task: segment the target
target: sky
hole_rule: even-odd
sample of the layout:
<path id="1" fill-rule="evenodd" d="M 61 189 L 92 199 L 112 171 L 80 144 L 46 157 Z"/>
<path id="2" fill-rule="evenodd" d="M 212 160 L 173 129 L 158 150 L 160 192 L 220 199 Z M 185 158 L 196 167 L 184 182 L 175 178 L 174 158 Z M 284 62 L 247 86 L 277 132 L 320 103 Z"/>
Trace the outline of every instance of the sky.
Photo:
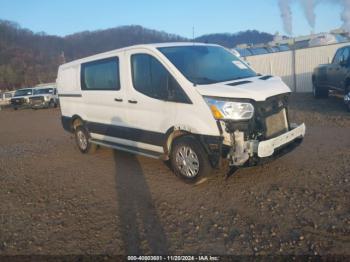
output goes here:
<path id="1" fill-rule="evenodd" d="M 195 36 L 213 33 L 233 33 L 250 29 L 255 29 L 273 34 L 277 32 L 284 34 L 277 0 L 153 0 L 0 0 L 0 19 L 13 21 L 24 27 L 36 32 L 44 32 L 51 35 L 63 36 L 82 31 L 104 29 L 125 25 L 140 25 L 145 27 L 192 38 L 194 28 Z M 343 24 L 340 20 L 341 7 L 325 3 L 317 6 L 316 11 L 317 17 L 314 32 L 326 32 L 332 29 L 338 28 Z M 308 35 L 311 30 L 298 3 L 294 2 L 292 6 L 293 18 L 293 36 Z"/>

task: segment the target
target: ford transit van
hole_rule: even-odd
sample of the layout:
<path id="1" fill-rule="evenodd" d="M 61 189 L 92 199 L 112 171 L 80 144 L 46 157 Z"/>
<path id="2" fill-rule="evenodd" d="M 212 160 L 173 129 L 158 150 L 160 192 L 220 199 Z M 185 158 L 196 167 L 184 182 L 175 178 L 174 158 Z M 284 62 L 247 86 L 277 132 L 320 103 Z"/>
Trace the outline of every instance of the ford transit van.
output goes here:
<path id="1" fill-rule="evenodd" d="M 232 167 L 239 167 L 255 165 L 261 160 L 277 156 L 282 152 L 299 144 L 305 134 L 305 124 L 298 125 L 290 123 L 288 116 L 288 102 L 291 91 L 278 77 L 258 75 L 251 67 L 228 50 L 218 45 L 191 43 L 164 43 L 133 46 L 96 55 L 71 62 L 60 66 L 58 71 L 57 84 L 61 107 L 63 129 L 75 134 L 77 146 L 83 154 L 92 151 L 99 145 L 169 161 L 175 174 L 187 181 L 193 182 L 210 174 L 212 168 L 219 167 L 222 159 L 227 159 Z"/>

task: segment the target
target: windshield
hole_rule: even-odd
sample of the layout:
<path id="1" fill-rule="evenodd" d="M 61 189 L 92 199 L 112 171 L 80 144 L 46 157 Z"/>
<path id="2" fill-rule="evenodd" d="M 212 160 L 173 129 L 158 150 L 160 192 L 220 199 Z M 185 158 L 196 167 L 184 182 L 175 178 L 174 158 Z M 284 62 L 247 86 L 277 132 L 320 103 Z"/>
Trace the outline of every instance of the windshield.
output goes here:
<path id="1" fill-rule="evenodd" d="M 53 88 L 44 88 L 40 89 L 35 89 L 34 91 L 34 95 L 43 94 L 52 94 L 53 92 Z"/>
<path id="2" fill-rule="evenodd" d="M 159 49 L 188 80 L 195 84 L 210 84 L 257 76 L 256 73 L 252 70 L 243 62 L 229 51 L 219 46 L 194 46 L 165 47 Z"/>
<path id="3" fill-rule="evenodd" d="M 32 95 L 32 89 L 20 89 L 22 90 L 18 90 L 16 91 L 14 96 L 17 97 L 17 96 L 21 96 Z"/>

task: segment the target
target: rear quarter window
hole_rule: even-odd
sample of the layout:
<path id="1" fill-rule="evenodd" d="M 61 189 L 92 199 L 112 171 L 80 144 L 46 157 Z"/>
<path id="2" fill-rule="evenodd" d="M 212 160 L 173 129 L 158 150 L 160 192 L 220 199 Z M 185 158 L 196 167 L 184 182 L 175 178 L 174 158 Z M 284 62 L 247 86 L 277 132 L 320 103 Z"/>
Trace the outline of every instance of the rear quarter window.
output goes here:
<path id="1" fill-rule="evenodd" d="M 112 58 L 104 59 L 86 63 L 82 64 L 81 69 L 81 90 L 120 90 L 119 64 L 119 60 L 116 56 Z"/>

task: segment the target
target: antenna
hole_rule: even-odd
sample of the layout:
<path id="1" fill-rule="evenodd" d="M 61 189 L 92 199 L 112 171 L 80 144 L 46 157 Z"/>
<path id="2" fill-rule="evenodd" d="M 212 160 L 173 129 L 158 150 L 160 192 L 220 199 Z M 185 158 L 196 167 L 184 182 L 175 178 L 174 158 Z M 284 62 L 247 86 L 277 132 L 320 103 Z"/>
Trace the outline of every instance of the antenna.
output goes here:
<path id="1" fill-rule="evenodd" d="M 194 45 L 195 39 L 195 28 L 193 24 L 192 31 L 192 41 Z"/>

